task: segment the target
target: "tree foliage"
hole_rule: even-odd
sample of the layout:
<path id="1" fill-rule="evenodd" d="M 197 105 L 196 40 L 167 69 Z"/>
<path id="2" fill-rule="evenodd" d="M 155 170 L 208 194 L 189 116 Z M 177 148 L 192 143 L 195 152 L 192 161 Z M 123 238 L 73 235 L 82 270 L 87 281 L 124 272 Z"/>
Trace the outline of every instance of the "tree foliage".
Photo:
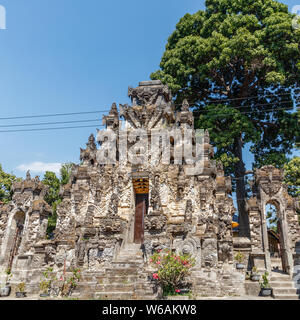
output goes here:
<path id="1" fill-rule="evenodd" d="M 285 181 L 288 187 L 288 191 L 291 196 L 294 197 L 300 197 L 300 157 L 294 157 L 294 158 L 284 165 Z"/>
<path id="2" fill-rule="evenodd" d="M 52 214 L 53 215 L 49 216 L 47 234 L 51 235 L 56 226 L 57 214 L 56 212 L 58 204 L 62 201 L 60 194 L 60 187 L 67 184 L 69 181 L 73 164 L 71 163 L 66 163 L 61 166 L 60 172 L 60 180 L 54 172 L 47 171 L 44 176 L 42 182 L 49 188 L 47 193 L 45 197 L 45 201 L 52 207 Z"/>
<path id="3" fill-rule="evenodd" d="M 285 182 L 287 185 L 289 194 L 293 197 L 297 197 L 299 204 L 299 206 L 297 210 L 299 225 L 300 223 L 300 208 L 299 210 L 300 204 L 300 157 L 295 157 L 287 163 L 284 167 L 285 177 Z"/>
<path id="4" fill-rule="evenodd" d="M 13 182 L 17 180 L 16 176 L 12 174 L 6 173 L 3 170 L 1 164 L 0 165 L 0 201 L 4 203 L 8 203 L 11 199 L 12 195 L 12 186 Z"/>
<path id="5" fill-rule="evenodd" d="M 293 15 L 289 13 L 286 5 L 274 0 L 206 0 L 206 11 L 199 11 L 194 14 L 186 14 L 178 23 L 175 30 L 169 38 L 160 65 L 160 69 L 151 75 L 151 79 L 159 79 L 170 86 L 178 105 L 186 98 L 194 109 L 196 120 L 194 126 L 209 130 L 211 140 L 217 151 L 215 156 L 223 162 L 227 174 L 232 174 L 235 178 L 238 199 L 243 199 L 247 196 L 244 179 L 245 169 L 243 158 L 243 149 L 246 143 L 250 143 L 255 162 L 254 167 L 272 163 L 282 167 L 287 161 L 287 156 L 294 146 L 299 130 L 296 115 L 287 110 L 293 108 L 293 90 L 299 88 L 300 72 L 300 30 L 295 30 L 292 26 Z M 245 215 L 245 201 L 238 200 L 239 214 Z"/>

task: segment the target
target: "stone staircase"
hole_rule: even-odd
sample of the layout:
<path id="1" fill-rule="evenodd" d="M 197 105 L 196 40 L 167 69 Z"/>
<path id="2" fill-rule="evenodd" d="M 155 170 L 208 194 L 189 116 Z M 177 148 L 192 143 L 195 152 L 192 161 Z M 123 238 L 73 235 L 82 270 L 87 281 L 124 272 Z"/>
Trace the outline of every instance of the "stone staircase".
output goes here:
<path id="1" fill-rule="evenodd" d="M 275 299 L 286 300 L 296 300 L 300 299 L 299 297 L 300 291 L 295 288 L 294 283 L 290 276 L 282 272 L 278 271 L 272 271 L 271 274 L 270 281 L 270 285 L 273 289 L 273 295 Z"/>
<path id="2" fill-rule="evenodd" d="M 129 300 L 133 299 L 144 300 L 142 299 L 152 300 L 157 297 L 154 284 L 148 279 L 148 273 L 144 268 L 144 262 L 142 252 L 140 249 L 140 245 L 134 244 L 129 244 L 125 246 L 125 248 L 121 249 L 116 259 L 111 263 L 111 267 L 105 269 L 105 272 L 85 271 L 82 276 L 82 280 L 80 281 L 76 290 L 72 296 L 83 297 L 87 295 L 88 297 L 93 299 L 114 300 Z"/>

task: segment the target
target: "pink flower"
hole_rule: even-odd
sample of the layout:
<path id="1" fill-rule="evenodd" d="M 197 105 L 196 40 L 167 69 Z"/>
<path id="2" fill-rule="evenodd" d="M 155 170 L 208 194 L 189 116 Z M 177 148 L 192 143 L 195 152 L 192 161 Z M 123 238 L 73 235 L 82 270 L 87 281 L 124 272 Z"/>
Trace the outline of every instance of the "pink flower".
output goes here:
<path id="1" fill-rule="evenodd" d="M 176 289 L 175 291 L 176 293 L 180 293 L 180 289 Z"/>
<path id="2" fill-rule="evenodd" d="M 184 259 L 183 264 L 186 265 L 187 263 L 186 259 L 185 261 Z"/>
<path id="3" fill-rule="evenodd" d="M 157 273 L 154 273 L 153 275 L 153 279 L 159 279 L 159 277 Z"/>
<path id="4" fill-rule="evenodd" d="M 160 249 L 158 249 L 157 252 L 159 253 L 163 250 Z"/>
<path id="5" fill-rule="evenodd" d="M 162 262 L 158 261 L 157 260 L 156 264 L 160 264 Z"/>
<path id="6" fill-rule="evenodd" d="M 153 262 L 153 259 L 148 260 L 151 262 Z"/>

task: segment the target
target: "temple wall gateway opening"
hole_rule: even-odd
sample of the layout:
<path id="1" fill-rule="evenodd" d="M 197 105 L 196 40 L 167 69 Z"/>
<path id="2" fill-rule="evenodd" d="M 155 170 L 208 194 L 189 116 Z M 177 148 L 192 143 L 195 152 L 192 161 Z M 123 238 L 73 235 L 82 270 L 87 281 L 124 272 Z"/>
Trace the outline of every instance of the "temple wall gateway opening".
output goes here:
<path id="1" fill-rule="evenodd" d="M 300 266 L 300 234 L 296 211 L 296 201 L 289 196 L 283 183 L 283 172 L 271 166 L 266 166 L 255 171 L 252 196 L 247 202 L 250 235 L 246 237 L 233 236 L 232 219 L 235 212 L 231 191 L 231 178 L 225 176 L 222 164 L 213 159 L 214 153 L 208 131 L 203 132 L 198 143 L 198 136 L 194 129 L 194 118 L 187 101 L 183 101 L 181 110 L 176 111 L 169 88 L 157 80 L 140 82 L 138 87 L 128 89 L 131 105 L 117 105 L 113 103 L 110 112 L 102 118 L 106 131 L 99 130 L 96 137 L 91 133 L 85 148 L 80 149 L 81 165 L 74 165 L 69 183 L 61 189 L 62 200 L 57 209 L 57 223 L 53 239 L 46 239 L 47 219 L 52 210 L 44 200 L 47 189 L 37 178 L 32 179 L 28 173 L 26 180 L 13 184 L 14 196 L 10 204 L 0 207 L 0 264 L 1 272 L 11 265 L 13 286 L 22 281 L 27 282 L 27 293 L 38 293 L 42 272 L 51 267 L 55 274 L 71 273 L 73 268 L 81 268 L 82 280 L 72 295 L 80 297 L 115 299 L 155 299 L 160 297 L 160 292 L 152 280 L 153 268 L 148 259 L 157 250 L 169 249 L 177 253 L 190 254 L 195 260 L 195 265 L 186 281 L 195 297 L 212 296 L 237 296 L 259 292 L 259 286 L 250 283 L 246 276 L 255 265 L 261 275 L 266 270 L 272 273 L 272 253 L 266 215 L 266 206 L 272 203 L 276 208 L 280 238 L 275 239 L 280 245 L 281 269 L 291 282 Z M 157 140 L 161 144 L 169 142 L 169 163 L 165 161 L 166 153 L 158 152 L 157 162 L 152 162 L 153 154 L 141 137 L 145 136 L 150 147 L 154 131 L 162 136 Z M 237 269 L 235 258 L 238 253 L 243 253 L 245 270 Z M 122 150 L 125 146 L 134 151 L 133 163 L 130 157 L 124 157 Z M 166 139 L 159 132 L 166 130 L 175 133 Z M 201 164 L 198 168 L 191 160 L 196 159 Z M 11 255 L 11 247 L 20 248 Z M 178 139 L 177 134 L 182 134 L 182 140 Z M 140 138 L 134 133 L 140 131 Z M 178 160 L 182 153 L 182 161 Z"/>

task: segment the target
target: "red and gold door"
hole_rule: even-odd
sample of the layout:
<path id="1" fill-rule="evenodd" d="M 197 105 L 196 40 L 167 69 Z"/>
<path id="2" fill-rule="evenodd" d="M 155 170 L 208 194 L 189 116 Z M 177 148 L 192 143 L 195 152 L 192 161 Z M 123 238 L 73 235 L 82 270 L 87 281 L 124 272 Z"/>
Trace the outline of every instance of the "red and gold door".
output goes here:
<path id="1" fill-rule="evenodd" d="M 149 184 L 148 179 L 136 179 L 132 182 L 134 183 L 135 195 L 135 213 L 134 236 L 134 243 L 138 243 L 142 244 L 144 240 L 144 219 L 147 213 L 148 207 L 148 200 Z"/>

